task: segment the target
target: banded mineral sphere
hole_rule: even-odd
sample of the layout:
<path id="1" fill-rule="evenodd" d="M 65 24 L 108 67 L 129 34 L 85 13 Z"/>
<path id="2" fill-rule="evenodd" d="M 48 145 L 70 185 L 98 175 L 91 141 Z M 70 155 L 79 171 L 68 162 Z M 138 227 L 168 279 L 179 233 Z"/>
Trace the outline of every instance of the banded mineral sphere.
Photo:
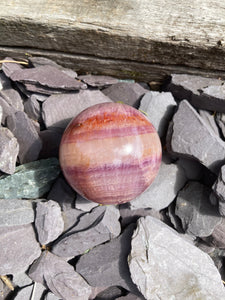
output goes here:
<path id="1" fill-rule="evenodd" d="M 61 167 L 65 177 L 70 185 L 80 194 L 87 199 L 102 204 L 119 204 L 127 202 L 135 198 L 148 188 L 156 176 L 160 166 L 161 158 L 161 144 L 156 130 L 146 117 L 142 113 L 130 106 L 119 103 L 102 103 L 90 107 L 84 110 L 70 122 L 63 135 L 60 147 L 59 155 Z"/>

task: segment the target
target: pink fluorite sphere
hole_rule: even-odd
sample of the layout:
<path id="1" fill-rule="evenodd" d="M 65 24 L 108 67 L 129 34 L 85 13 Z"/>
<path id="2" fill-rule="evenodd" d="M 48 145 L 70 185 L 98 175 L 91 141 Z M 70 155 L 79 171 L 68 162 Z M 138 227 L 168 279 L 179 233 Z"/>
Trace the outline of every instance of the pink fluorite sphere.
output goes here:
<path id="1" fill-rule="evenodd" d="M 60 147 L 60 163 L 65 177 L 71 186 L 80 194 L 87 199 L 102 204 L 119 204 L 127 202 L 135 198 L 143 192 L 152 182 L 156 176 L 160 166 L 161 158 L 161 144 L 157 133 L 154 127 L 142 113 L 130 106 L 118 103 L 104 103 L 92 106 L 84 110 L 70 122 L 63 135 Z"/>

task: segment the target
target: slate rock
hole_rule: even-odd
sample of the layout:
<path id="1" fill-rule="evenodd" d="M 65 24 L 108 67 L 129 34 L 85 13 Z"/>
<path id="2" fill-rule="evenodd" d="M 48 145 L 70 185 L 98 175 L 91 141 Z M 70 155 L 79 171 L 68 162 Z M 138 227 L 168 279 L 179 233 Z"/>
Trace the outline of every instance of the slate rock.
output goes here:
<path id="1" fill-rule="evenodd" d="M 14 72 L 19 71 L 23 69 L 22 65 L 19 64 L 15 62 L 16 63 L 3 62 L 2 65 L 2 69 L 4 73 L 7 77 L 11 78 L 11 76 Z M 5 57 L 4 60 L 7 61 L 13 61 L 15 60 L 10 57 Z"/>
<path id="2" fill-rule="evenodd" d="M 14 199 L 0 199 L 0 227 L 22 225 L 32 223 L 34 220 L 34 213 L 32 201 L 28 200 Z"/>
<path id="3" fill-rule="evenodd" d="M 195 236 L 200 237 L 205 237 L 211 235 L 215 227 L 221 222 L 221 218 L 218 211 L 217 207 L 211 204 L 209 198 L 211 191 L 211 189 L 197 182 L 192 181 L 187 183 L 187 184 L 178 194 L 176 202 L 176 206 L 175 213 L 181 220 L 184 231 Z"/>
<path id="4" fill-rule="evenodd" d="M 117 300 L 144 300 L 144 297 L 135 295 L 136 294 L 129 293 L 125 296 L 122 296 L 118 298 L 115 299 Z"/>
<path id="5" fill-rule="evenodd" d="M 104 290 L 97 295 L 94 299 L 95 300 L 107 300 L 112 299 L 110 300 L 117 299 L 121 296 L 123 292 L 122 293 L 122 289 L 116 286 L 111 286 L 113 287 L 110 287 Z"/>
<path id="6" fill-rule="evenodd" d="M 39 283 L 35 282 L 34 281 L 33 290 L 33 298 L 30 299 L 34 300 L 38 300 L 43 299 L 43 295 L 44 297 L 46 293 L 46 287 L 43 285 Z"/>
<path id="7" fill-rule="evenodd" d="M 24 225 L 5 227 L 0 227 L 0 247 L 1 251 L 0 262 L 0 274 L 3 275 L 17 273 L 25 271 L 34 260 L 38 258 L 41 253 L 41 250 L 37 241 L 36 240 L 35 234 L 33 229 L 32 224 L 28 224 Z"/>
<path id="8" fill-rule="evenodd" d="M 60 172 L 59 161 L 55 158 L 48 158 L 50 159 L 41 160 L 32 162 L 16 167 L 16 172 L 12 175 L 6 175 L 0 176 L 0 198 L 9 199 L 21 198 L 32 199 L 36 199 L 41 197 L 50 190 L 52 183 L 56 179 Z"/>
<path id="9" fill-rule="evenodd" d="M 0 105 L 2 108 L 2 117 L 1 122 L 4 126 L 6 121 L 7 116 L 8 116 L 16 112 L 16 109 L 12 106 L 9 105 L 5 99 L 0 96 Z"/>
<path id="10" fill-rule="evenodd" d="M 175 198 L 177 193 L 184 185 L 186 181 L 186 178 L 182 169 L 178 166 L 174 164 L 166 164 L 162 161 L 158 175 L 148 189 L 135 199 L 130 202 L 132 210 L 142 208 L 152 208 L 156 210 L 160 210 L 166 208 Z"/>
<path id="11" fill-rule="evenodd" d="M 89 211 L 95 207 L 97 207 L 99 204 L 95 202 L 91 201 L 88 200 L 83 197 L 79 194 L 77 194 L 75 202 L 75 207 L 76 209 L 80 209 L 80 210 L 88 212 Z"/>
<path id="12" fill-rule="evenodd" d="M 54 295 L 53 293 L 49 292 L 44 296 L 44 300 L 62 300 L 62 299 Z"/>
<path id="13" fill-rule="evenodd" d="M 66 181 L 64 178 L 65 177 L 58 177 L 57 179 L 52 186 L 50 191 L 47 197 L 47 199 L 50 199 L 55 201 L 58 202 L 61 207 L 62 210 L 66 210 L 69 209 L 74 208 L 74 202 L 76 197 L 76 193 Z"/>
<path id="14" fill-rule="evenodd" d="M 202 110 L 198 110 L 199 113 L 202 118 L 217 136 L 220 137 L 219 129 L 216 122 L 215 118 L 214 113 L 208 112 L 210 111 Z"/>
<path id="15" fill-rule="evenodd" d="M 59 204 L 54 201 L 50 200 L 46 202 L 38 202 L 36 208 L 35 225 L 38 235 L 38 239 L 41 245 L 45 245 L 53 241 L 58 238 L 58 236 L 62 233 L 64 228 L 64 224 Z"/>
<path id="16" fill-rule="evenodd" d="M 24 110 L 26 114 L 27 114 L 29 118 L 34 120 L 37 121 L 41 121 L 41 108 L 39 103 L 37 99 L 33 94 L 32 96 L 27 99 L 24 103 Z"/>
<path id="17" fill-rule="evenodd" d="M 39 154 L 42 147 L 42 143 L 41 140 L 33 123 L 26 114 L 27 113 L 21 112 L 15 112 L 17 113 L 11 115 L 7 117 L 7 126 L 12 132 L 16 138 L 19 144 L 19 160 L 21 164 L 31 162 L 38 159 Z"/>
<path id="18" fill-rule="evenodd" d="M 97 75 L 93 75 L 90 74 L 86 75 L 82 75 L 77 78 L 83 81 L 83 82 L 92 87 L 97 87 L 99 88 L 106 87 L 106 86 L 118 83 L 118 79 L 115 78 L 110 76 Z"/>
<path id="19" fill-rule="evenodd" d="M 41 139 L 42 143 L 42 149 L 41 149 L 39 157 L 41 158 L 58 157 L 59 152 L 59 148 L 64 129 L 53 127 L 50 129 L 40 131 L 40 133 L 39 135 Z"/>
<path id="20" fill-rule="evenodd" d="M 136 287 L 133 283 L 130 277 L 130 274 L 127 262 L 127 257 L 130 251 L 130 241 L 134 228 L 134 224 L 131 224 L 126 228 L 120 236 L 114 239 L 107 243 L 97 246 L 89 251 L 88 253 L 81 256 L 79 260 L 76 265 L 76 271 L 81 274 L 84 279 L 92 286 L 106 287 L 113 286 L 120 286 L 136 294 L 138 292 Z"/>
<path id="21" fill-rule="evenodd" d="M 82 111 L 90 106 L 101 103 L 108 102 L 112 101 L 100 91 L 96 90 L 91 91 L 89 90 L 82 90 L 78 93 L 74 93 L 55 95 L 50 96 L 43 104 L 42 111 L 43 109 L 42 116 L 44 121 L 47 128 L 52 127 L 59 127 L 65 129 L 71 119 L 78 115 Z"/>
<path id="22" fill-rule="evenodd" d="M 217 224 L 214 229 L 212 234 L 206 240 L 209 244 L 213 246 L 221 249 L 225 249 L 225 219 L 223 218 L 222 218 L 220 223 Z"/>
<path id="23" fill-rule="evenodd" d="M 85 89 L 86 85 L 79 81 L 69 76 L 54 66 L 46 65 L 42 66 L 38 66 L 40 67 L 22 69 L 14 72 L 13 73 L 10 77 L 12 81 L 18 81 L 24 83 L 33 84 L 37 84 L 43 87 L 47 86 L 46 87 L 54 89 L 54 88 L 58 89 L 74 91 L 73 90 Z"/>
<path id="24" fill-rule="evenodd" d="M 120 82 L 118 83 L 113 85 L 107 88 L 102 90 L 102 92 L 112 100 L 115 102 L 119 101 L 132 106 L 136 108 L 138 108 L 140 103 L 140 99 L 148 90 L 145 89 L 137 83 L 129 82 Z"/>
<path id="25" fill-rule="evenodd" d="M 2 106 L 0 104 L 0 125 L 2 123 L 2 119 L 3 113 Z"/>
<path id="26" fill-rule="evenodd" d="M 29 286 L 24 287 L 21 289 L 19 289 L 16 295 L 13 299 L 15 300 L 19 300 L 30 299 L 32 295 L 33 287 L 33 285 L 29 285 Z"/>
<path id="27" fill-rule="evenodd" d="M 175 114 L 170 128 L 168 134 L 167 138 L 168 140 L 167 145 L 167 149 L 173 153 L 178 155 L 197 160 L 208 168 L 214 173 L 218 173 L 219 170 L 225 157 L 225 143 L 216 135 L 195 110 L 185 99 L 180 104 L 178 110 Z"/>
<path id="28" fill-rule="evenodd" d="M 34 262 L 29 271 L 29 276 L 35 281 L 47 285 L 50 290 L 57 296 L 63 299 L 68 300 L 88 300 L 88 298 L 91 293 L 91 288 L 79 274 L 75 272 L 73 267 L 64 260 L 48 251 L 42 253 L 40 258 Z"/>
<path id="29" fill-rule="evenodd" d="M 19 145 L 17 141 L 17 140 L 9 129 L 4 127 L 0 127 L 0 170 L 5 173 L 9 174 L 13 174 L 15 172 L 17 156 L 19 152 Z"/>
<path id="30" fill-rule="evenodd" d="M 190 75 L 182 74 L 172 74 L 170 83 L 166 86 L 165 90 L 169 91 L 173 94 L 176 99 L 180 100 L 187 99 L 194 107 L 206 110 L 216 111 L 221 112 L 225 112 L 225 103 L 224 94 L 220 92 L 223 87 L 224 82 L 218 79 L 201 77 L 201 76 Z"/>
<path id="31" fill-rule="evenodd" d="M 146 113 L 147 117 L 151 123 L 152 123 L 159 135 L 161 137 L 165 136 L 168 126 L 173 114 L 175 108 L 177 104 L 176 103 L 171 93 L 169 92 L 157 92 L 149 91 L 142 97 L 140 105 L 139 110 L 145 113 Z"/>
<path id="32" fill-rule="evenodd" d="M 215 183 L 213 184 L 212 188 L 216 197 L 216 198 L 218 201 L 219 211 L 222 216 L 225 216 L 225 165 L 222 166 L 217 179 Z M 212 194 L 211 196 L 213 196 Z"/>
<path id="33" fill-rule="evenodd" d="M 215 115 L 215 119 L 216 123 L 220 129 L 220 130 L 223 140 L 225 139 L 225 114 L 221 113 L 218 113 L 218 111 Z"/>
<path id="34" fill-rule="evenodd" d="M 13 284 L 16 286 L 22 287 L 32 284 L 32 281 L 30 277 L 24 272 L 18 272 L 20 273 L 13 274 Z"/>
<path id="35" fill-rule="evenodd" d="M 84 212 L 78 209 L 72 208 L 68 209 L 67 209 L 63 211 L 62 210 L 62 215 L 64 222 L 64 231 L 67 231 L 71 229 L 79 222 L 80 218 L 80 217 L 84 215 Z"/>
<path id="36" fill-rule="evenodd" d="M 203 179 L 204 170 L 204 166 L 197 161 L 192 159 L 181 157 L 179 157 L 179 158 L 176 162 L 177 165 L 184 170 L 185 175 L 188 180 L 199 180 Z"/>
<path id="37" fill-rule="evenodd" d="M 174 299 L 179 300 L 188 299 L 192 300 L 201 299 L 212 299 L 219 300 L 225 298 L 225 292 L 220 275 L 211 258 L 206 254 L 194 246 L 184 239 L 174 230 L 162 222 L 147 215 L 147 217 L 138 219 L 137 227 L 133 235 L 131 245 L 131 250 L 128 261 L 132 279 L 146 299 Z"/>

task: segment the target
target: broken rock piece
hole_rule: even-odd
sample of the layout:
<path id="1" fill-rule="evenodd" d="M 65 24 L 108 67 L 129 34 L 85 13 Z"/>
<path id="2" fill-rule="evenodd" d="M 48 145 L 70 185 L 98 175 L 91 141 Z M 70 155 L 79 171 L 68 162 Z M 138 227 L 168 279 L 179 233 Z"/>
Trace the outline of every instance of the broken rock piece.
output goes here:
<path id="1" fill-rule="evenodd" d="M 48 251 L 44 251 L 41 256 L 31 267 L 29 271 L 29 276 L 35 281 L 47 285 L 50 290 L 57 296 L 63 299 L 68 300 L 88 300 L 92 290 L 90 286 L 86 282 L 78 273 L 74 271 L 74 268 L 61 258 L 55 255 Z"/>
<path id="2" fill-rule="evenodd" d="M 113 77 L 109 76 L 93 75 L 90 74 L 86 75 L 82 75 L 78 77 L 81 80 L 88 85 L 92 87 L 97 87 L 99 88 L 106 87 L 106 86 L 118 83 L 118 79 L 117 79 Z"/>
<path id="3" fill-rule="evenodd" d="M 216 135 L 195 110 L 185 99 L 180 104 L 178 110 L 175 114 L 172 122 L 169 129 L 167 139 L 167 147 L 172 153 L 189 158 L 192 158 L 197 160 L 208 168 L 214 173 L 218 173 L 220 168 L 224 162 L 225 156 L 225 143 Z"/>
<path id="4" fill-rule="evenodd" d="M 219 173 L 218 177 L 216 181 L 213 185 L 212 188 L 216 197 L 218 201 L 220 215 L 225 216 L 225 165 L 223 165 Z M 212 197 L 214 196 L 212 195 L 211 195 Z"/>
<path id="5" fill-rule="evenodd" d="M 206 254 L 186 240 L 174 230 L 162 222 L 147 215 L 147 217 L 138 219 L 137 228 L 133 235 L 131 245 L 131 250 L 128 261 L 132 279 L 146 299 L 174 299 L 179 300 L 188 299 L 192 300 L 201 299 L 211 299 L 220 300 L 225 298 L 225 292 L 220 275 L 211 258 Z"/>

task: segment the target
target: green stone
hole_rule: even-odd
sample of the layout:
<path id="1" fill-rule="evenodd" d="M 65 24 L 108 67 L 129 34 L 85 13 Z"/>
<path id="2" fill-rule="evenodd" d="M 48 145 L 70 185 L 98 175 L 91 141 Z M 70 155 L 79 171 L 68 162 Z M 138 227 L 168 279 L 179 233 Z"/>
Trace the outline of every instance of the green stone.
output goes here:
<path id="1" fill-rule="evenodd" d="M 5 199 L 17 199 L 15 198 L 35 199 L 41 197 L 49 191 L 54 180 L 56 179 L 60 172 L 60 168 L 58 159 L 54 158 L 50 158 L 32 162 L 25 164 L 16 167 L 15 173 L 11 175 L 4 175 L 0 177 L 0 198 Z"/>

